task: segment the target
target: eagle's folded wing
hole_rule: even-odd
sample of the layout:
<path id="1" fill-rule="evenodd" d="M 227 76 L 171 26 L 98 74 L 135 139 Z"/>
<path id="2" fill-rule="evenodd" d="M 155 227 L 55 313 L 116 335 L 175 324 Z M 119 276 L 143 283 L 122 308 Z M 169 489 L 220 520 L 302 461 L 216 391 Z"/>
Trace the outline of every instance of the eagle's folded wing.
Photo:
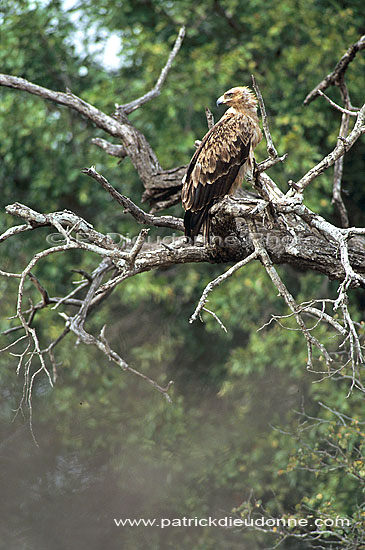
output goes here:
<path id="1" fill-rule="evenodd" d="M 234 185 L 240 169 L 249 156 L 252 136 L 254 128 L 251 118 L 243 114 L 230 114 L 225 116 L 206 134 L 190 162 L 183 185 L 182 194 L 183 207 L 186 211 L 185 220 L 186 235 L 191 236 L 197 235 L 207 216 L 207 212 L 215 199 L 235 191 Z"/>

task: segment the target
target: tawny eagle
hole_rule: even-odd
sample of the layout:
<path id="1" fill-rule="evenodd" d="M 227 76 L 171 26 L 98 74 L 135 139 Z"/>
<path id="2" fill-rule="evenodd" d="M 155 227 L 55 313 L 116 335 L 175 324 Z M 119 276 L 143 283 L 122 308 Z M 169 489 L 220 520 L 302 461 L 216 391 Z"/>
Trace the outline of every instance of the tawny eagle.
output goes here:
<path id="1" fill-rule="evenodd" d="M 216 200 L 228 194 L 232 195 L 242 183 L 246 174 L 252 173 L 253 165 L 253 151 L 262 138 L 257 112 L 257 99 L 251 90 L 247 87 L 234 87 L 223 94 L 217 101 L 217 106 L 224 104 L 230 107 L 217 123 L 207 132 L 194 154 L 191 160 L 183 180 L 182 195 L 182 203 L 186 212 L 184 217 L 185 235 L 189 237 L 195 237 L 201 230 L 206 240 L 209 236 L 209 210 Z"/>

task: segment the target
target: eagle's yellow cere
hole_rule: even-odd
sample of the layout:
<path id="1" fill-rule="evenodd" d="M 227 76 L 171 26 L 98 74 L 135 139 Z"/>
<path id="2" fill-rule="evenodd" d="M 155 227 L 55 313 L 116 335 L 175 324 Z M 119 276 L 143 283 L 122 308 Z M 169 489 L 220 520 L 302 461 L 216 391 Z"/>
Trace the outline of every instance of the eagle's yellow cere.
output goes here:
<path id="1" fill-rule="evenodd" d="M 186 212 L 184 217 L 185 235 L 189 237 L 194 237 L 202 230 L 204 236 L 208 239 L 209 231 L 209 221 L 208 212 L 215 200 L 229 194 L 233 194 L 242 183 L 245 174 L 252 173 L 253 165 L 253 151 L 262 138 L 257 112 L 257 99 L 248 87 L 236 87 L 227 91 L 217 101 L 217 105 L 224 104 L 230 107 L 219 121 L 207 132 L 192 158 L 185 176 L 183 180 L 182 199 L 183 206 Z"/>

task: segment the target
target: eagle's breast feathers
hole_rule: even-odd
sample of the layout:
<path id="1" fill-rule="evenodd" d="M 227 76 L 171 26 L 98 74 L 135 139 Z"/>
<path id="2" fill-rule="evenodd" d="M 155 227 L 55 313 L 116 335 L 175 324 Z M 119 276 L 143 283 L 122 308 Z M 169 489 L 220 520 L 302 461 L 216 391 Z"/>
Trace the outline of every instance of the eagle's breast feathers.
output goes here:
<path id="1" fill-rule="evenodd" d="M 262 135 L 255 111 L 230 108 L 217 123 L 207 132 L 193 156 L 183 181 L 182 196 L 183 206 L 186 212 L 184 220 L 186 236 L 196 236 L 202 227 L 205 237 L 208 233 L 208 212 L 215 199 L 234 193 L 242 183 L 245 175 L 252 172 L 253 164 L 253 150 L 262 139 Z"/>

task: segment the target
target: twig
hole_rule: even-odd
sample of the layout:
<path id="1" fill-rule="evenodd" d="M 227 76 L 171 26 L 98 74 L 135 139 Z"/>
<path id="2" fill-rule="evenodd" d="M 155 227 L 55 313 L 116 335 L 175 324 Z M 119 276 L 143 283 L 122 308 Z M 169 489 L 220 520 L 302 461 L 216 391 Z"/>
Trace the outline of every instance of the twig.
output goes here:
<path id="1" fill-rule="evenodd" d="M 365 48 L 365 34 L 355 43 L 351 46 L 338 62 L 335 67 L 334 70 L 325 77 L 307 96 L 304 101 L 305 106 L 308 104 L 319 95 L 319 91 L 323 91 L 336 82 L 344 73 L 347 69 L 349 64 L 354 58 L 357 52 Z"/>
<path id="2" fill-rule="evenodd" d="M 258 164 L 257 165 L 257 170 L 260 174 L 280 162 L 284 162 L 286 159 L 288 155 L 288 153 L 283 154 L 285 155 L 274 157 L 270 157 L 266 159 Z"/>
<path id="3" fill-rule="evenodd" d="M 275 147 L 274 147 L 269 127 L 268 120 L 264 103 L 262 95 L 260 90 L 253 75 L 251 75 L 253 86 L 259 103 L 262 119 L 263 127 L 267 143 L 267 150 L 270 157 L 275 159 L 279 156 Z"/>
<path id="4" fill-rule="evenodd" d="M 325 157 L 315 166 L 308 171 L 297 183 L 292 185 L 296 190 L 300 193 L 317 177 L 336 162 L 335 161 L 345 154 L 354 144 L 361 135 L 365 133 L 365 103 L 357 114 L 357 119 L 354 127 L 346 139 L 339 140 L 334 150 Z M 293 194 L 289 191 L 289 196 Z"/>
<path id="5" fill-rule="evenodd" d="M 4 352 L 8 350 L 12 347 L 16 345 L 19 342 L 28 337 L 27 336 L 26 334 L 20 337 L 16 340 L 5 347 L 1 349 L 0 348 L 0 353 Z"/>
<path id="6" fill-rule="evenodd" d="M 40 281 L 30 272 L 29 271 L 28 276 L 28 277 L 40 293 L 42 297 L 44 306 L 45 305 L 49 305 L 50 301 L 49 295 L 45 288 L 41 285 Z"/>
<path id="7" fill-rule="evenodd" d="M 348 243 L 345 235 L 343 238 L 338 241 L 339 243 L 341 258 L 341 262 L 344 268 L 345 272 L 345 277 L 338 290 L 339 295 L 334 305 L 334 309 L 336 309 L 347 303 L 347 297 L 346 293 L 351 284 L 352 284 L 357 286 L 361 284 L 365 288 L 365 277 L 363 277 L 359 274 L 354 271 L 351 265 L 349 260 L 348 249 Z"/>
<path id="8" fill-rule="evenodd" d="M 106 178 L 97 172 L 94 167 L 82 169 L 82 173 L 83 173 L 91 177 L 96 181 L 101 184 L 104 189 L 109 192 L 112 197 L 127 211 L 135 218 L 138 223 L 141 223 L 151 225 L 158 227 L 166 227 L 178 230 L 183 231 L 183 222 L 181 219 L 170 216 L 156 216 L 145 212 L 136 205 L 127 197 L 119 193 L 106 179 Z"/>
<path id="9" fill-rule="evenodd" d="M 82 269 L 74 269 L 76 268 L 69 270 L 72 272 L 80 274 L 90 283 L 92 282 L 92 277 L 89 273 Z M 73 283 L 75 284 L 79 284 L 85 282 L 83 281 L 77 281 Z"/>
<path id="10" fill-rule="evenodd" d="M 148 234 L 150 230 L 149 228 L 147 229 L 142 229 L 139 234 L 134 245 L 133 246 L 130 252 L 130 257 L 129 259 L 130 265 L 133 265 L 137 256 L 141 250 Z"/>
<path id="11" fill-rule="evenodd" d="M 4 241 L 8 238 L 13 236 L 19 233 L 33 229 L 33 226 L 30 224 L 23 224 L 21 225 L 12 227 L 7 230 L 1 235 L 0 236 L 0 243 Z"/>
<path id="12" fill-rule="evenodd" d="M 213 317 L 217 322 L 222 329 L 223 331 L 227 333 L 227 330 L 225 326 L 222 322 L 217 315 L 217 314 L 205 307 L 203 307 L 202 310 L 207 312 L 208 313 L 213 316 Z"/>
<path id="13" fill-rule="evenodd" d="M 189 323 L 193 323 L 197 318 L 200 312 L 204 307 L 208 299 L 208 295 L 215 287 L 220 285 L 224 281 L 233 275 L 237 270 L 246 265 L 258 257 L 258 253 L 256 251 L 237 263 L 215 279 L 211 281 L 207 285 L 204 290 L 197 306 L 194 312 L 189 319 Z"/>
<path id="14" fill-rule="evenodd" d="M 94 271 L 92 277 L 92 281 L 88 289 L 86 296 L 83 301 L 79 311 L 74 317 L 70 319 L 70 327 L 72 331 L 76 325 L 80 330 L 83 328 L 90 305 L 96 291 L 100 285 L 105 273 L 107 272 L 111 264 L 110 260 L 108 258 L 104 258 L 100 263 L 98 267 Z"/>
<path id="15" fill-rule="evenodd" d="M 101 138 L 92 138 L 90 142 L 100 148 L 108 154 L 112 156 L 117 157 L 122 159 L 126 157 L 127 153 L 125 149 L 122 145 L 119 145 L 113 144 L 106 140 Z"/>
<path id="16" fill-rule="evenodd" d="M 333 190 L 332 203 L 336 205 L 340 214 L 341 224 L 345 228 L 349 227 L 349 220 L 347 211 L 341 193 L 343 168 L 344 156 L 342 156 L 334 163 L 334 169 Z M 349 115 L 343 112 L 342 116 L 340 129 L 339 133 L 338 142 L 345 138 L 349 128 Z M 351 104 L 348 91 L 342 76 L 340 84 L 341 95 L 344 102 L 345 107 L 347 107 Z"/>
<path id="17" fill-rule="evenodd" d="M 337 110 L 341 112 L 350 116 L 357 116 L 357 112 L 356 111 L 352 111 L 348 109 L 346 109 L 340 106 L 333 101 L 325 94 L 321 91 L 319 89 L 318 94 L 323 97 L 324 97 L 329 104 Z"/>
<path id="18" fill-rule="evenodd" d="M 251 75 L 253 85 L 259 104 L 264 132 L 267 144 L 267 150 L 269 158 L 257 165 L 255 161 L 254 172 L 254 187 L 264 199 L 270 202 L 278 198 L 283 195 L 280 189 L 270 177 L 263 173 L 265 171 L 279 162 L 284 162 L 287 156 L 287 153 L 279 157 L 273 142 L 269 127 L 268 119 L 262 94 L 254 76 Z M 272 210 L 269 206 L 268 211 L 269 217 L 272 217 Z"/>
<path id="19" fill-rule="evenodd" d="M 81 282 L 79 286 L 75 288 L 69 293 L 63 297 L 60 298 L 52 309 L 52 310 L 56 310 L 61 304 L 65 303 L 69 303 L 69 299 L 81 290 L 87 286 L 92 281 L 87 281 L 82 283 Z"/>
<path id="20" fill-rule="evenodd" d="M 180 48 L 184 38 L 185 34 L 185 26 L 181 26 L 179 33 L 172 50 L 165 65 L 162 70 L 156 83 L 153 89 L 148 92 L 139 98 L 123 105 L 117 105 L 117 111 L 118 113 L 122 112 L 126 114 L 129 114 L 147 102 L 156 97 L 160 95 L 162 87 L 170 70 L 174 60 Z"/>
<path id="21" fill-rule="evenodd" d="M 213 114 L 207 106 L 205 109 L 205 112 L 207 120 L 208 129 L 210 130 L 214 125 L 214 116 Z"/>
<path id="22" fill-rule="evenodd" d="M 310 307 L 306 306 L 308 307 L 303 307 L 303 313 L 308 313 L 308 314 L 318 318 L 319 319 L 324 321 L 330 325 L 340 334 L 344 336 L 348 333 L 347 332 L 346 329 L 331 316 L 322 311 L 321 311 L 316 308 Z"/>
<path id="23" fill-rule="evenodd" d="M 9 278 L 21 278 L 21 274 L 8 272 L 1 270 L 0 271 L 0 276 L 8 277 Z"/>
<path id="24" fill-rule="evenodd" d="M 48 353 L 55 348 L 58 344 L 66 335 L 70 333 L 70 329 L 69 328 L 65 328 L 59 336 L 49 344 L 49 346 L 43 350 L 42 351 L 43 355 L 45 353 Z"/>
<path id="25" fill-rule="evenodd" d="M 248 225 L 253 244 L 255 249 L 255 253 L 260 257 L 265 268 L 269 276 L 290 309 L 293 313 L 296 320 L 301 330 L 307 341 L 308 359 L 307 364 L 307 368 L 312 368 L 312 346 L 315 345 L 320 350 L 324 357 L 327 364 L 331 364 L 332 360 L 324 346 L 313 336 L 309 332 L 301 316 L 299 307 L 290 293 L 280 278 L 265 248 L 262 244 L 256 232 L 255 227 L 252 221 L 247 220 Z"/>

